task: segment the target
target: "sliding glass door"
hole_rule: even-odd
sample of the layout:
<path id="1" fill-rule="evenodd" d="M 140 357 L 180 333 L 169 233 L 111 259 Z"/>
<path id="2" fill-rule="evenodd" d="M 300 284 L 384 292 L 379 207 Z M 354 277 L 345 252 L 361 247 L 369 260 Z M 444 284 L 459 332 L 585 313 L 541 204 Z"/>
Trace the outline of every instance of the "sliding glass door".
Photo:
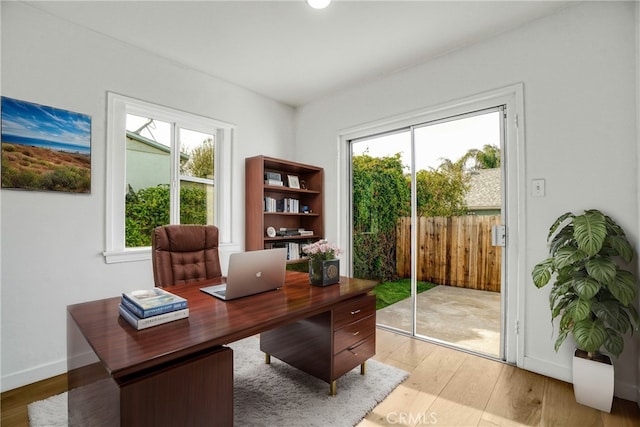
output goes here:
<path id="1" fill-rule="evenodd" d="M 383 281 L 375 290 L 378 301 L 377 323 L 384 327 L 498 358 L 501 354 L 501 304 L 502 252 L 494 236 L 503 222 L 503 136 L 504 114 L 502 106 L 438 120 L 421 123 L 388 132 L 351 140 L 353 273 L 355 277 L 372 278 Z"/>

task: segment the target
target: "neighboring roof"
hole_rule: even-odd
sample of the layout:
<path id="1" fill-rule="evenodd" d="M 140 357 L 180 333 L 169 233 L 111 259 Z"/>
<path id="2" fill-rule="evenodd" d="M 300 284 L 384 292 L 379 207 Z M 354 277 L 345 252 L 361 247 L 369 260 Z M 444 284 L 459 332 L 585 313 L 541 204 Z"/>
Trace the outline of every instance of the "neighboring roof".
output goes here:
<path id="1" fill-rule="evenodd" d="M 502 205 L 501 196 L 501 190 L 502 176 L 500 167 L 492 169 L 481 169 L 470 172 L 470 188 L 465 198 L 466 203 L 469 210 L 494 209 L 500 209 Z"/>
<path id="2" fill-rule="evenodd" d="M 128 131 L 127 130 L 126 134 L 128 138 L 141 142 L 154 148 L 162 151 L 170 154 L 170 150 L 167 146 L 150 139 L 142 136 L 134 132 Z"/>
<path id="3" fill-rule="evenodd" d="M 149 146 L 155 149 L 159 150 L 168 154 L 170 153 L 170 149 L 165 145 L 157 142 L 148 138 L 142 136 L 134 132 L 128 131 L 126 133 L 127 138 L 140 142 Z M 180 156 L 182 160 L 188 160 L 190 156 L 185 153 L 181 153 Z"/>

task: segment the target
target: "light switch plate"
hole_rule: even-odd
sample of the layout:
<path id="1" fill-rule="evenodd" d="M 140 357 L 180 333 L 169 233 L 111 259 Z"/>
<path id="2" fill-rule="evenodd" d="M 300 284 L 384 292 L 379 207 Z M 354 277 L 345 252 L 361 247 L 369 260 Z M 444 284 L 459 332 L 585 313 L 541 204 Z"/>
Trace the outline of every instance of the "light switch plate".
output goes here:
<path id="1" fill-rule="evenodd" d="M 545 180 L 543 179 L 533 179 L 532 182 L 532 196 L 535 197 L 544 197 L 545 195 Z"/>

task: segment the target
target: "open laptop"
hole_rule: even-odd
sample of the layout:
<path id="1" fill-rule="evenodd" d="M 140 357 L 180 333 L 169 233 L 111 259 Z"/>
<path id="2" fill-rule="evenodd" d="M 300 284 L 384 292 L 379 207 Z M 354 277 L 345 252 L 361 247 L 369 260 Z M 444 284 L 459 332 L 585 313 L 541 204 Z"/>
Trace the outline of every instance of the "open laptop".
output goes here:
<path id="1" fill-rule="evenodd" d="M 228 272 L 225 283 L 201 288 L 201 291 L 223 300 L 230 300 L 279 288 L 284 286 L 287 254 L 286 248 L 271 249 L 234 253 L 230 254 Z"/>

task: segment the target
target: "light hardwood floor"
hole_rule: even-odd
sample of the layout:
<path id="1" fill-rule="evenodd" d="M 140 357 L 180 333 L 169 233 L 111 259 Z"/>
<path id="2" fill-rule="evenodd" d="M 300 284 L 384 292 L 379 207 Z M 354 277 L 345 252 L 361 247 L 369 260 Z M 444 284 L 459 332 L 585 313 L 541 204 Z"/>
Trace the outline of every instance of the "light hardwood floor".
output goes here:
<path id="1" fill-rule="evenodd" d="M 640 409 L 636 403 L 615 398 L 611 415 L 576 403 L 571 384 L 546 377 L 492 360 L 378 329 L 375 360 L 409 371 L 411 376 L 395 390 L 359 423 L 358 427 L 405 425 L 416 426 L 542 426 L 583 427 L 592 426 L 615 427 L 640 427 Z"/>
<path id="2" fill-rule="evenodd" d="M 608 414 L 577 404 L 574 399 L 571 385 L 498 362 L 378 329 L 377 338 L 376 360 L 398 367 L 410 372 L 409 378 L 397 388 L 366 417 L 359 423 L 358 427 L 385 426 L 466 426 L 493 427 L 497 426 L 636 427 L 640 426 L 640 410 L 636 403 L 615 398 L 612 413 Z M 66 391 L 66 375 L 57 377 L 3 393 L 1 400 L 1 427 L 28 427 L 27 404 Z"/>

